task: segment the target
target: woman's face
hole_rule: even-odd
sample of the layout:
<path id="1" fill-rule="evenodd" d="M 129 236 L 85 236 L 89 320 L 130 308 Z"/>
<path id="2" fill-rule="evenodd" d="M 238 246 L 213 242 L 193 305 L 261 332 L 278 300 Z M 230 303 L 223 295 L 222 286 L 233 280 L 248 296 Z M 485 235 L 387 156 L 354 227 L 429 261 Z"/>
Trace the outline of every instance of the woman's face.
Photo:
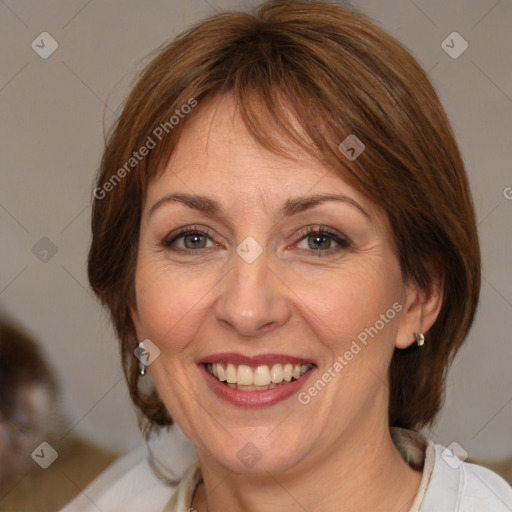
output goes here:
<path id="1" fill-rule="evenodd" d="M 132 310 L 139 340 L 149 339 L 161 351 L 149 369 L 162 399 L 173 418 L 198 449 L 199 454 L 237 472 L 279 471 L 325 459 L 347 440 L 387 425 L 388 388 L 387 371 L 397 339 L 414 338 L 407 322 L 407 294 L 385 217 L 340 177 L 297 149 L 295 161 L 267 152 L 251 138 L 228 98 L 217 105 L 206 105 L 185 129 L 166 170 L 150 183 L 142 216 L 136 273 L 136 310 Z"/>

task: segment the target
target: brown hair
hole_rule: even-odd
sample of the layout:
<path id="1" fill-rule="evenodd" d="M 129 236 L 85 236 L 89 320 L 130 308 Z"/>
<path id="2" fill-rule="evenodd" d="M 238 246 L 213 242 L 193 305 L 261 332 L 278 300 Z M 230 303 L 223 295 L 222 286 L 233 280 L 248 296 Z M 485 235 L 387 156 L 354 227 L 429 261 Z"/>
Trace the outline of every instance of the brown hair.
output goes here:
<path id="1" fill-rule="evenodd" d="M 480 255 L 473 205 L 463 163 L 447 117 L 427 76 L 403 46 L 356 11 L 321 2 L 277 0 L 263 3 L 255 14 L 232 12 L 220 13 L 192 27 L 158 51 L 133 88 L 107 142 L 97 180 L 92 209 L 92 239 L 88 263 L 89 281 L 94 291 L 109 310 L 120 342 L 123 364 L 132 399 L 141 412 L 147 427 L 168 425 L 173 422 L 155 390 L 145 394 L 139 389 L 137 361 L 133 354 L 137 341 L 128 306 L 135 303 L 134 280 L 140 218 L 148 182 L 163 168 L 188 121 L 199 112 L 207 100 L 232 95 L 249 131 L 262 146 L 277 153 L 286 154 L 280 141 L 286 139 L 300 145 L 336 172 L 387 213 L 404 279 L 410 279 L 429 292 L 434 271 L 444 275 L 443 305 L 422 349 L 396 350 L 390 365 L 389 425 L 415 429 L 433 421 L 442 404 L 446 372 L 472 324 L 478 299 L 480 283 Z M 350 134 L 356 135 L 367 147 L 357 160 L 349 161 L 337 146 Z M 142 158 L 135 160 L 135 152 L 144 146 L 153 148 Z M 188 112 L 175 125 L 170 118 L 180 113 Z M 198 104 L 192 111 L 183 106 Z"/>

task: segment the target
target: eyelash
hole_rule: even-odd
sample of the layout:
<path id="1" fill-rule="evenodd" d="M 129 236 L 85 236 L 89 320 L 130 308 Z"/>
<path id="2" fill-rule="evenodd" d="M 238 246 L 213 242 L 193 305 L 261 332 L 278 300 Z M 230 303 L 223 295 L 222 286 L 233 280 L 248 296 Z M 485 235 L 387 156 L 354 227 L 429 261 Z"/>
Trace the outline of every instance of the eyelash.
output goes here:
<path id="1" fill-rule="evenodd" d="M 330 248 L 326 250 L 322 250 L 302 249 L 308 254 L 318 257 L 324 257 L 332 255 L 334 252 L 338 252 L 343 249 L 348 249 L 351 245 L 347 237 L 329 228 L 322 226 L 309 226 L 297 234 L 298 238 L 297 243 L 305 239 L 314 235 L 322 237 L 328 237 L 336 243 L 337 247 Z"/>
<path id="2" fill-rule="evenodd" d="M 351 245 L 349 239 L 345 236 L 324 226 L 310 226 L 297 233 L 298 239 L 296 243 L 298 243 L 305 239 L 314 235 L 322 237 L 328 237 L 335 242 L 338 246 L 325 250 L 301 249 L 304 253 L 317 257 L 322 257 L 329 256 L 342 249 L 348 249 Z M 211 239 L 213 234 L 206 228 L 191 226 L 182 229 L 178 232 L 167 237 L 162 241 L 161 245 L 166 249 L 187 253 L 200 252 L 196 249 L 191 249 L 173 248 L 173 244 L 178 240 L 186 236 L 195 234 L 208 237 Z M 211 247 L 199 249 L 213 249 Z M 218 247 L 220 245 L 215 242 Z"/>
<path id="3" fill-rule="evenodd" d="M 197 234 L 208 237 L 212 238 L 213 234 L 206 228 L 199 227 L 195 226 L 190 226 L 182 229 L 176 233 L 168 236 L 162 241 L 162 245 L 164 248 L 180 252 L 189 252 L 187 253 L 197 251 L 193 249 L 189 249 L 173 248 L 172 245 L 179 239 L 189 235 Z"/>

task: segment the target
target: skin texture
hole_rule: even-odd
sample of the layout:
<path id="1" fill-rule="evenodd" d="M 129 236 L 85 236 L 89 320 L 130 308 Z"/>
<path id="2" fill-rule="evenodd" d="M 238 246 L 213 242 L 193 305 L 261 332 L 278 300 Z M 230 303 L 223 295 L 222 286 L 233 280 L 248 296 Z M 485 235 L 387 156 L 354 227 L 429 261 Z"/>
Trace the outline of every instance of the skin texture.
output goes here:
<path id="1" fill-rule="evenodd" d="M 394 448 L 389 434 L 387 370 L 395 347 L 404 348 L 413 342 L 415 332 L 426 332 L 438 314 L 441 298 L 437 293 L 427 295 L 410 283 L 404 284 L 385 215 L 337 175 L 303 152 L 295 149 L 296 161 L 272 154 L 257 144 L 248 134 L 229 97 L 206 105 L 188 124 L 165 170 L 150 182 L 142 216 L 136 275 L 136 307 L 131 311 L 139 339 L 151 339 L 161 352 L 149 369 L 163 401 L 176 422 L 196 446 L 205 480 L 195 496 L 193 505 L 199 512 L 223 510 L 337 510 L 406 510 L 418 489 L 421 474 L 407 467 Z M 304 358 L 316 364 L 303 391 L 319 379 L 365 328 L 372 326 L 397 302 L 403 307 L 322 390 L 304 406 L 293 396 L 268 408 L 248 409 L 230 404 L 214 395 L 197 363 L 213 353 L 232 352 L 250 356 L 278 353 Z M 223 215 L 203 213 L 176 201 L 163 203 L 150 214 L 151 207 L 168 193 L 203 194 L 221 203 Z M 316 194 L 335 194 L 349 197 L 352 202 L 329 201 L 285 217 L 277 213 L 287 199 Z M 185 238 L 176 239 L 169 248 L 162 244 L 187 225 L 208 233 L 204 248 L 184 249 Z M 325 227 L 350 241 L 347 248 L 329 238 L 320 240 L 322 249 L 312 250 L 316 235 L 303 233 L 307 227 Z M 264 249 L 261 255 L 249 264 L 236 253 L 237 246 L 249 235 Z M 250 441 L 262 457 L 252 466 L 245 465 L 236 454 Z"/>

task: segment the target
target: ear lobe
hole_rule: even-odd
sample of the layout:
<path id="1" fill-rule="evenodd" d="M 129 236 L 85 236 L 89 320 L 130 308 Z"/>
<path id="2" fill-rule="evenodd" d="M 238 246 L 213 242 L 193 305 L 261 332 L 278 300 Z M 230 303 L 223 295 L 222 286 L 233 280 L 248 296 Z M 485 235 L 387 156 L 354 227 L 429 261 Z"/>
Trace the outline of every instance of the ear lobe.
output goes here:
<path id="1" fill-rule="evenodd" d="M 430 289 L 427 291 L 421 288 L 417 285 L 406 286 L 406 297 L 395 342 L 395 346 L 400 349 L 405 349 L 412 345 L 415 341 L 415 335 L 419 333 L 425 334 L 431 328 L 438 316 L 442 306 L 443 298 L 443 279 L 439 278 L 432 282 Z"/>

